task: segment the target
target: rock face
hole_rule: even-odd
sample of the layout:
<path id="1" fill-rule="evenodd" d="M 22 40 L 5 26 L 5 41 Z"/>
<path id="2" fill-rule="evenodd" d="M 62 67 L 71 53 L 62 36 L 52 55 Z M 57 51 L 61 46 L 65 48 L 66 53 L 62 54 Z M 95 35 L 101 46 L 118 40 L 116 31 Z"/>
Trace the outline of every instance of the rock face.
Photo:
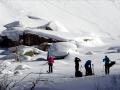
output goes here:
<path id="1" fill-rule="evenodd" d="M 55 39 L 51 38 L 48 38 L 47 36 L 47 38 L 43 36 L 41 36 L 41 37 L 35 34 L 27 33 L 23 33 L 23 35 L 19 35 L 19 40 L 18 41 L 14 41 L 10 39 L 6 36 L 1 36 L 0 42 L 0 46 L 3 47 L 13 47 L 18 45 L 22 45 L 20 44 L 25 45 L 31 46 L 34 45 L 40 45 L 44 43 L 52 43 L 59 42 L 63 42 L 64 41 Z"/>
<path id="2" fill-rule="evenodd" d="M 48 43 L 63 42 L 67 40 L 65 39 L 61 36 L 60 35 L 58 32 L 56 36 L 56 32 L 55 34 L 54 30 L 55 32 L 57 27 L 58 28 L 56 24 L 55 25 L 52 23 L 43 19 L 32 16 L 27 16 L 29 17 L 25 18 L 27 20 L 19 21 L 15 21 L 11 23 L 5 25 L 3 26 L 7 29 L 1 32 L 0 41 L 0 47 L 13 47 L 19 45 L 30 45 L 28 46 L 35 45 L 40 45 L 44 43 Z M 42 48 L 45 49 L 46 49 L 46 47 Z M 54 25 L 51 25 L 52 24 Z M 28 27 L 25 27 L 26 26 Z"/>
<path id="3" fill-rule="evenodd" d="M 26 45 L 31 45 L 29 46 L 34 45 L 39 45 L 45 42 L 46 42 L 50 43 L 55 42 L 50 38 L 39 37 L 38 35 L 27 33 L 28 34 L 24 34 L 23 37 L 23 44 Z"/>
<path id="4" fill-rule="evenodd" d="M 19 42 L 14 41 L 10 40 L 7 36 L 2 36 L 2 41 L 1 39 L 0 46 L 3 47 L 11 47 L 17 45 L 18 45 Z"/>

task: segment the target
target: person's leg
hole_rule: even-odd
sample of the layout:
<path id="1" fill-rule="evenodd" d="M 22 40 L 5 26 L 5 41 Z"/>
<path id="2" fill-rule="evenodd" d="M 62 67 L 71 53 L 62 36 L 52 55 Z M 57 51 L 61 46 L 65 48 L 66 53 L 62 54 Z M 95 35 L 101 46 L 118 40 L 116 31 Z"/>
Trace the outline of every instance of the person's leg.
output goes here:
<path id="1" fill-rule="evenodd" d="M 75 72 L 79 71 L 79 66 L 77 65 L 75 65 Z"/>
<path id="2" fill-rule="evenodd" d="M 50 74 L 50 69 L 51 67 L 49 62 L 48 66 L 49 64 L 49 72 Z"/>
<path id="3" fill-rule="evenodd" d="M 107 73 L 108 75 L 109 73 L 109 68 L 110 70 L 109 64 L 106 65 Z"/>
<path id="4" fill-rule="evenodd" d="M 75 66 L 75 73 L 77 70 L 77 66 Z"/>
<path id="5" fill-rule="evenodd" d="M 50 74 L 52 70 L 51 69 L 51 63 L 49 64 L 50 66 Z"/>
<path id="6" fill-rule="evenodd" d="M 53 64 L 51 62 L 51 73 L 53 73 Z"/>
<path id="7" fill-rule="evenodd" d="M 86 72 L 86 77 L 88 74 L 88 68 L 85 68 Z"/>
<path id="8" fill-rule="evenodd" d="M 108 73 L 108 75 L 110 71 L 109 70 L 110 69 L 108 65 Z"/>
<path id="9" fill-rule="evenodd" d="M 92 75 L 92 73 L 91 68 L 88 68 L 88 75 Z"/>
<path id="10" fill-rule="evenodd" d="M 89 68 L 89 75 L 92 75 L 92 68 Z"/>
<path id="11" fill-rule="evenodd" d="M 105 74 L 107 74 L 108 73 L 107 66 L 106 64 L 105 66 Z"/>

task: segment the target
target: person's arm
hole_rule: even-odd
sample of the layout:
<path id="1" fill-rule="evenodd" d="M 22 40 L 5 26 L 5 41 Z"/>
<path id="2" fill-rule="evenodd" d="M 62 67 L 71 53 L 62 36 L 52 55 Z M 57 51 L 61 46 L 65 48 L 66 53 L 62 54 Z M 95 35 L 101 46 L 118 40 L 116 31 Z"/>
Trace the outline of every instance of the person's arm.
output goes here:
<path id="1" fill-rule="evenodd" d="M 105 60 L 106 59 L 103 59 L 103 63 Z"/>
<path id="2" fill-rule="evenodd" d="M 78 61 L 82 61 L 80 60 L 82 59 L 78 58 L 77 57 Z"/>
<path id="3" fill-rule="evenodd" d="M 111 61 L 108 57 L 109 63 Z"/>

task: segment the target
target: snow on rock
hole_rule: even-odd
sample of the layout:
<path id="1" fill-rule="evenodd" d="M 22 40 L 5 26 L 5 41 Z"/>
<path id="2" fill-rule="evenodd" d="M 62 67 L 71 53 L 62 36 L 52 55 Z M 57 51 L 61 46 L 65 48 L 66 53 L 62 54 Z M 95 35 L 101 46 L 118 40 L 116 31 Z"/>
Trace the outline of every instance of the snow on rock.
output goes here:
<path id="1" fill-rule="evenodd" d="M 49 27 L 53 30 L 55 31 L 68 32 L 68 31 L 60 22 L 56 21 L 51 21 L 48 26 Z"/>
<path id="2" fill-rule="evenodd" d="M 23 26 L 23 27 L 28 28 L 35 28 L 33 29 L 37 28 L 40 28 L 48 25 L 49 22 L 47 20 L 41 19 L 40 18 L 36 19 L 35 18 L 34 16 L 27 16 L 29 17 L 24 17 L 20 19 L 20 21 Z M 34 17 L 34 18 L 33 19 L 33 17 Z M 36 18 L 37 18 L 37 17 L 36 16 Z"/>
<path id="3" fill-rule="evenodd" d="M 37 48 L 33 48 L 33 52 L 36 53 L 41 54 L 45 52 L 41 50 L 40 50 Z"/>
<path id="4" fill-rule="evenodd" d="M 26 52 L 33 51 L 33 48 L 28 46 L 24 46 L 22 47 L 18 47 L 18 53 L 22 55 L 24 55 Z"/>
<path id="5" fill-rule="evenodd" d="M 38 48 L 27 46 L 18 46 L 18 53 L 22 55 L 23 55 L 27 52 L 33 51 L 31 52 L 35 53 L 40 54 L 45 52 L 38 49 Z"/>
<path id="6" fill-rule="evenodd" d="M 89 51 L 85 53 L 87 54 L 85 55 L 91 55 L 96 54 L 94 52 L 90 51 Z"/>
<path id="7" fill-rule="evenodd" d="M 120 46 L 112 46 L 107 49 L 108 51 L 105 53 L 120 53 Z"/>
<path id="8" fill-rule="evenodd" d="M 41 29 L 28 29 L 30 30 L 25 30 L 24 33 L 27 34 L 27 33 L 30 34 L 28 33 L 38 35 L 39 37 L 43 37 L 47 39 L 52 39 L 54 41 L 58 41 L 56 40 L 63 41 L 67 41 L 67 39 L 65 37 L 61 36 L 60 32 L 46 31 L 44 29 L 44 31 Z"/>
<path id="9" fill-rule="evenodd" d="M 17 66 L 16 66 L 15 70 L 22 70 L 31 69 L 31 67 L 27 65 L 19 65 Z"/>
<path id="10" fill-rule="evenodd" d="M 2 34 L 2 33 L 6 28 L 2 26 L 0 26 L 0 34 Z"/>
<path id="11" fill-rule="evenodd" d="M 46 52 L 43 51 L 38 49 L 38 48 L 26 46 L 21 45 L 23 46 L 21 46 L 17 47 L 18 51 L 17 49 L 18 53 L 18 57 L 20 61 L 28 61 L 35 60 L 39 58 L 46 58 Z M 28 52 L 33 52 L 34 55 L 32 56 L 30 56 L 24 54 Z"/>
<path id="12" fill-rule="evenodd" d="M 60 42 L 58 43 L 53 43 L 50 47 L 48 51 L 49 51 L 49 55 L 56 56 L 57 57 L 61 56 L 65 56 L 69 54 L 71 52 L 76 52 L 77 48 L 78 47 L 74 44 L 70 42 Z"/>
<path id="13" fill-rule="evenodd" d="M 87 47 L 93 47 L 104 46 L 106 44 L 100 39 L 102 38 L 96 37 L 81 37 L 74 39 L 79 42 L 80 45 Z"/>
<path id="14" fill-rule="evenodd" d="M 19 21 L 14 21 L 14 22 L 4 25 L 4 27 L 8 28 L 6 29 L 11 29 L 13 27 L 20 27 L 21 25 Z"/>
<path id="15" fill-rule="evenodd" d="M 108 50 L 119 50 L 120 48 L 120 46 L 112 46 L 114 47 L 109 47 Z"/>
<path id="16" fill-rule="evenodd" d="M 7 36 L 7 38 L 13 41 L 18 41 L 19 40 L 19 36 L 23 34 L 23 32 L 21 31 L 16 30 L 18 31 L 14 30 L 10 31 L 12 30 L 8 31 L 9 30 L 4 30 L 1 35 L 3 36 Z"/>

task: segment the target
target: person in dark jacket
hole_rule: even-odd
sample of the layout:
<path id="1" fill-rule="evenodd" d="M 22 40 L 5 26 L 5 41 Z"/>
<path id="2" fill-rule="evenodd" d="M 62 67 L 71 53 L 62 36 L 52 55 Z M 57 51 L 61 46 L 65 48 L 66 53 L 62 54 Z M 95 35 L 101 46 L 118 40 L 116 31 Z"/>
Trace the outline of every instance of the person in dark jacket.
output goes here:
<path id="1" fill-rule="evenodd" d="M 79 69 L 79 63 L 81 60 L 77 57 L 75 57 L 75 76 L 78 77 L 79 77 L 78 74 L 80 72 Z"/>
<path id="2" fill-rule="evenodd" d="M 75 70 L 76 72 L 79 71 L 79 63 L 81 60 L 77 57 L 75 57 Z"/>
<path id="3" fill-rule="evenodd" d="M 110 65 L 110 60 L 106 55 L 105 58 L 104 57 L 103 62 L 105 62 L 105 74 L 109 74 L 109 68 L 110 70 L 109 63 Z"/>
<path id="4" fill-rule="evenodd" d="M 86 71 L 86 76 L 91 75 L 92 75 L 92 71 L 91 64 L 91 60 L 87 60 L 84 66 Z"/>

